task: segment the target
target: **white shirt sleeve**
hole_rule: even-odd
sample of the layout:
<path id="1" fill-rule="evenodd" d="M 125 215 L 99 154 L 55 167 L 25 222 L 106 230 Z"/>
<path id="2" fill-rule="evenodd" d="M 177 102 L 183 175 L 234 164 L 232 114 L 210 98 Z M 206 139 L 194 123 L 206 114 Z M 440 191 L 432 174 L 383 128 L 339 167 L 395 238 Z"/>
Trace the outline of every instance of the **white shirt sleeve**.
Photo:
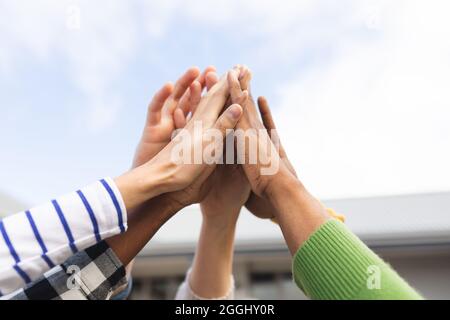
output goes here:
<path id="1" fill-rule="evenodd" d="M 176 294 L 175 300 L 234 300 L 235 296 L 235 284 L 233 275 L 230 278 L 230 287 L 229 291 L 226 295 L 222 297 L 212 298 L 205 298 L 201 297 L 194 292 L 193 291 L 190 285 L 190 280 L 191 269 L 189 269 L 186 276 L 185 280 L 179 287 Z"/>
<path id="2" fill-rule="evenodd" d="M 36 279 L 52 268 L 62 263 L 72 255 L 99 242 L 104 239 L 126 231 L 127 225 L 127 213 L 122 197 L 113 180 L 109 178 L 105 178 L 91 185 L 26 211 L 7 217 L 0 221 L 0 296 L 15 291 Z"/>

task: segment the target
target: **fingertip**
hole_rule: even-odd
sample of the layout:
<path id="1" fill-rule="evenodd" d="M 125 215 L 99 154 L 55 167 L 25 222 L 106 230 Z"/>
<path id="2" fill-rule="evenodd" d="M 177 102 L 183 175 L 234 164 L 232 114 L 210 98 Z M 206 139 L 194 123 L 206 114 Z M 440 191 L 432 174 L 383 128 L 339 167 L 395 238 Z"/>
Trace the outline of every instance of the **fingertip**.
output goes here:
<path id="1" fill-rule="evenodd" d="M 162 91 L 166 91 L 164 92 L 171 91 L 169 92 L 173 91 L 174 87 L 174 84 L 171 82 L 167 82 L 167 84 L 166 82 L 162 88 Z"/>
<path id="2" fill-rule="evenodd" d="M 200 69 L 196 66 L 191 66 L 193 67 L 188 68 L 184 76 L 186 79 L 187 80 L 191 81 L 199 77 L 201 73 Z"/>
<path id="3" fill-rule="evenodd" d="M 196 81 L 193 81 L 190 87 L 190 90 L 194 92 L 196 92 L 201 89 L 201 85 L 199 81 L 198 80 L 194 80 Z"/>
<path id="4" fill-rule="evenodd" d="M 207 73 L 206 78 L 209 79 L 218 79 L 218 76 L 216 72 L 215 71 L 211 71 Z"/>
<path id="5" fill-rule="evenodd" d="M 196 80 L 191 85 L 189 90 L 191 93 L 190 98 L 191 108 L 192 108 L 197 104 L 200 102 L 202 91 L 203 88 L 200 82 Z"/>
<path id="6" fill-rule="evenodd" d="M 171 94 L 173 90 L 173 85 L 169 82 L 165 84 L 155 93 L 149 106 L 149 110 L 154 110 L 154 111 L 158 110 L 162 108 L 165 101 Z"/>
<path id="7" fill-rule="evenodd" d="M 268 106 L 267 105 L 267 99 L 263 96 L 259 96 L 261 97 L 258 97 L 257 101 L 259 106 L 262 107 Z"/>
<path id="8" fill-rule="evenodd" d="M 210 65 L 206 67 L 205 70 L 205 74 L 207 74 L 209 72 L 216 72 L 217 69 L 216 68 L 214 65 Z"/>
<path id="9" fill-rule="evenodd" d="M 239 120 L 243 113 L 243 111 L 242 107 L 238 104 L 233 104 L 228 108 L 228 112 L 232 119 L 235 120 Z"/>
<path id="10" fill-rule="evenodd" d="M 207 75 L 210 73 L 215 73 L 216 71 L 216 67 L 212 65 L 211 65 L 207 67 L 206 67 L 203 72 L 197 79 L 200 83 L 202 88 L 207 87 Z"/>
<path id="11" fill-rule="evenodd" d="M 184 115 L 184 114 L 181 109 L 182 108 L 177 107 L 174 112 L 174 115 Z"/>
<path id="12" fill-rule="evenodd" d="M 186 118 L 182 109 L 178 108 L 174 111 L 174 113 L 173 118 L 174 116 L 174 122 L 176 129 L 184 128 L 186 122 Z"/>
<path id="13" fill-rule="evenodd" d="M 237 80 L 237 76 L 236 72 L 238 72 L 234 69 L 230 70 L 229 70 L 227 74 L 227 77 L 229 81 L 233 81 Z"/>
<path id="14" fill-rule="evenodd" d="M 231 70 L 227 72 L 227 79 L 229 82 L 233 80 L 233 75 Z"/>
<path id="15" fill-rule="evenodd" d="M 217 73 L 214 71 L 213 71 L 206 74 L 206 85 L 208 90 L 219 81 Z"/>
<path id="16" fill-rule="evenodd" d="M 196 74 L 196 76 L 200 75 L 201 71 L 199 67 L 195 66 L 191 66 L 193 67 L 188 68 L 187 73 L 194 74 Z"/>
<path id="17" fill-rule="evenodd" d="M 239 80 L 243 79 L 247 74 L 248 70 L 249 69 L 245 66 L 242 66 L 240 69 L 239 76 Z"/>

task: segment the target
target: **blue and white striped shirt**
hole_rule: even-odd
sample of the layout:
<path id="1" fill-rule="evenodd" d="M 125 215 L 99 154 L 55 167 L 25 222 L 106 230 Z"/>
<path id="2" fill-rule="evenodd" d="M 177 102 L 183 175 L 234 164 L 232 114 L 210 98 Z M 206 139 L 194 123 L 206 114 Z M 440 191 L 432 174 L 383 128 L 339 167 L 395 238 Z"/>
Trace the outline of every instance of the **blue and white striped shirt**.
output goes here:
<path id="1" fill-rule="evenodd" d="M 51 268 L 62 263 L 73 254 L 105 239 L 125 231 L 127 227 L 127 212 L 120 193 L 112 179 L 106 178 L 75 192 L 68 194 L 32 209 L 9 216 L 0 221 L 0 294 L 8 294 L 24 286 L 42 275 Z"/>

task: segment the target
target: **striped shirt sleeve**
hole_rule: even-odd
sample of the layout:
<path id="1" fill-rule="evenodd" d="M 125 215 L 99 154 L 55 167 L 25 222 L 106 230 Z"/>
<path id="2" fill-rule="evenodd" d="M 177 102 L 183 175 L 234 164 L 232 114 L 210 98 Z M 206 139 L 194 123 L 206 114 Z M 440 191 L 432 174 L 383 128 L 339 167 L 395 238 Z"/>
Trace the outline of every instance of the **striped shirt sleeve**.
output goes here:
<path id="1" fill-rule="evenodd" d="M 0 221 L 0 294 L 8 294 L 22 287 L 43 275 L 47 271 L 62 263 L 68 258 L 79 251 L 89 247 L 109 237 L 125 232 L 127 225 L 127 213 L 122 197 L 113 180 L 108 177 L 75 192 L 68 194 L 26 211 L 7 217 Z"/>

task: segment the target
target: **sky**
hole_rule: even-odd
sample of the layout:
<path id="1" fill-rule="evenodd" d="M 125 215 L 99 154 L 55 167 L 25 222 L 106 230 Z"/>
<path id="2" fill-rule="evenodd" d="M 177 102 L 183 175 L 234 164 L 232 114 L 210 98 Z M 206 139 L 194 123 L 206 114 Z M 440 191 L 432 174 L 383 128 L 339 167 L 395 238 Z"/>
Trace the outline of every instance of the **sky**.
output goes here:
<path id="1" fill-rule="evenodd" d="M 187 67 L 215 65 L 221 73 L 238 63 L 247 65 L 254 71 L 253 94 L 266 96 L 271 104 L 282 141 L 304 184 L 317 196 L 324 199 L 441 191 L 450 191 L 450 26 L 448 1 L 290 0 L 279 1 L 255 0 L 178 1 L 62 0 L 0 0 L 0 191 L 31 205 L 73 190 L 105 176 L 116 176 L 128 170 L 143 126 L 147 105 L 154 92 L 165 82 L 175 80 Z"/>

